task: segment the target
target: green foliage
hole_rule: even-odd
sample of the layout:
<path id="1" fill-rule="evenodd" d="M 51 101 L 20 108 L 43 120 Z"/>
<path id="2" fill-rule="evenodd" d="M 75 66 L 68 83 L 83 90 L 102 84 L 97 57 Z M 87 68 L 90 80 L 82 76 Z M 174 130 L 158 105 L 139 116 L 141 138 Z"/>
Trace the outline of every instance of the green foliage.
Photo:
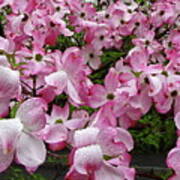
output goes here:
<path id="1" fill-rule="evenodd" d="M 63 107 L 66 103 L 68 99 L 68 96 L 64 93 L 63 93 L 58 96 L 56 96 L 55 101 L 54 99 L 53 104 L 59 105 L 59 106 Z"/>
<path id="2" fill-rule="evenodd" d="M 56 153 L 48 151 L 48 155 L 46 161 L 45 165 L 46 164 L 51 165 L 51 166 L 61 164 L 59 165 L 66 166 L 67 166 L 68 162 L 68 154 L 70 153 L 68 149 L 66 147 L 65 149 L 58 152 L 54 152 Z"/>
<path id="3" fill-rule="evenodd" d="M 125 55 L 125 53 L 121 51 L 114 49 L 112 50 L 105 50 L 102 56 L 101 55 L 101 60 L 102 64 L 100 68 L 92 73 L 89 77 L 93 82 L 93 83 L 98 84 L 103 84 L 104 80 L 104 78 L 108 72 L 109 68 L 115 65 L 115 64 L 119 59 Z"/>
<path id="4" fill-rule="evenodd" d="M 164 180 L 167 180 L 169 178 L 173 175 L 173 171 L 169 169 L 170 170 L 167 170 L 166 172 L 162 172 L 161 174 L 158 175 Z"/>
<path id="5" fill-rule="evenodd" d="M 46 49 L 49 50 L 49 49 L 54 50 L 58 49 L 62 51 L 65 51 L 67 48 L 75 46 L 82 47 L 84 44 L 85 46 L 84 37 L 84 33 L 83 32 L 77 33 L 76 33 L 72 36 L 66 37 L 68 36 L 60 35 L 57 40 L 56 45 L 52 46 L 47 46 Z"/>
<path id="6" fill-rule="evenodd" d="M 135 146 L 134 152 L 147 153 L 156 153 L 167 152 L 175 145 L 176 137 L 176 131 L 174 123 L 171 114 L 163 115 L 162 115 L 158 113 L 153 109 L 151 111 L 140 120 L 135 128 L 130 129 L 130 131 L 135 141 Z"/>
<path id="7" fill-rule="evenodd" d="M 17 111 L 20 105 L 19 101 L 18 103 L 17 101 L 14 106 L 12 108 L 10 112 L 10 118 L 15 118 L 16 114 Z"/>
<path id="8" fill-rule="evenodd" d="M 1 175 L 0 179 L 5 180 L 47 180 L 46 178 L 41 175 L 42 174 L 36 173 L 31 175 L 24 171 L 25 170 L 21 167 L 13 166 L 11 166 L 5 173 Z"/>
<path id="9" fill-rule="evenodd" d="M 155 167 L 157 168 L 149 167 L 140 167 L 136 166 L 138 167 L 133 167 L 136 168 L 137 178 L 138 180 L 138 177 L 149 177 L 148 179 L 150 178 L 151 179 L 166 180 L 173 175 L 173 171 L 171 169 L 165 168 L 159 168 Z"/>
<path id="10" fill-rule="evenodd" d="M 89 114 L 93 114 L 91 113 L 95 112 L 95 109 L 88 106 L 82 106 L 78 109 L 81 110 L 86 110 Z"/>

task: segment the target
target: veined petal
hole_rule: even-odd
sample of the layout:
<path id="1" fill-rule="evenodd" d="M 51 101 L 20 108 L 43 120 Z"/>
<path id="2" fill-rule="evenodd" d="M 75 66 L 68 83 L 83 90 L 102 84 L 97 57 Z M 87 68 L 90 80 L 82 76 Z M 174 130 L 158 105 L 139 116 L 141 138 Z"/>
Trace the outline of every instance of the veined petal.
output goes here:
<path id="1" fill-rule="evenodd" d="M 6 170 L 10 165 L 13 160 L 14 154 L 14 152 L 8 153 L 9 154 L 4 154 L 2 147 L 0 147 L 0 173 Z"/>
<path id="2" fill-rule="evenodd" d="M 66 128 L 61 124 L 56 124 L 54 125 L 50 125 L 46 128 L 45 129 L 45 133 L 44 140 L 48 143 L 56 143 L 66 141 L 68 136 L 68 132 Z"/>
<path id="3" fill-rule="evenodd" d="M 55 72 L 51 74 L 46 77 L 45 76 L 45 80 L 48 85 L 56 87 L 56 92 L 57 94 L 61 94 L 66 86 L 67 85 L 67 81 L 68 77 L 67 78 L 67 73 L 63 71 L 59 71 Z"/>
<path id="4" fill-rule="evenodd" d="M 180 172 L 180 162 L 179 164 L 180 160 L 180 148 L 175 148 L 171 150 L 168 155 L 167 159 L 167 163 L 168 167 L 173 169 L 177 172 Z"/>
<path id="5" fill-rule="evenodd" d="M 45 161 L 46 155 L 46 149 L 44 144 L 43 141 L 40 140 L 31 135 L 24 133 L 22 133 L 17 143 L 16 148 L 16 156 L 19 162 L 23 165 L 29 168 L 32 167 L 32 168 L 36 167 L 40 165 Z"/>
<path id="6" fill-rule="evenodd" d="M 157 77 L 153 76 L 149 76 L 149 80 L 151 85 L 150 88 L 149 96 L 153 96 L 158 94 L 162 88 L 162 84 L 161 80 Z"/>
<path id="7" fill-rule="evenodd" d="M 175 116 L 175 120 L 174 118 L 176 126 L 179 130 L 180 128 L 180 112 L 178 112 Z"/>
<path id="8" fill-rule="evenodd" d="M 28 100 L 21 104 L 16 114 L 16 118 L 21 120 L 20 121 L 23 123 L 24 127 L 24 129 L 30 131 L 36 131 L 40 130 L 45 127 L 46 121 L 45 113 L 44 110 L 46 109 L 46 105 L 47 105 L 43 99 L 39 98 L 32 98 Z"/>
<path id="9" fill-rule="evenodd" d="M 4 117 L 8 114 L 9 110 L 9 106 L 10 100 L 9 98 L 0 98 L 0 117 Z"/>
<path id="10" fill-rule="evenodd" d="M 19 89 L 19 73 L 18 71 L 14 71 L 7 67 L 1 66 L 0 67 L 0 75 L 1 73 L 0 80 L 0 98 L 8 97 L 12 98 L 13 97 L 18 93 Z"/>
<path id="11" fill-rule="evenodd" d="M 116 69 L 111 68 L 109 72 L 105 78 L 105 86 L 109 93 L 111 93 L 115 91 L 119 84 L 119 79 L 118 79 L 119 77 L 118 73 L 114 70 Z"/>
<path id="12" fill-rule="evenodd" d="M 103 162 L 103 155 L 101 149 L 99 145 L 90 145 L 92 146 L 88 146 L 81 148 L 80 148 L 75 152 L 74 159 L 74 166 L 77 172 L 79 172 L 81 174 L 87 174 L 92 173 L 100 168 Z"/>
<path id="13" fill-rule="evenodd" d="M 101 168 L 95 172 L 95 176 L 94 180 L 99 180 L 103 179 L 104 180 L 124 180 L 125 178 L 123 173 L 122 173 L 116 168 L 105 163 L 101 166 Z"/>
<path id="14" fill-rule="evenodd" d="M 89 103 L 91 107 L 96 108 L 97 108 L 104 105 L 107 101 L 107 97 L 105 96 L 107 96 L 107 92 L 105 88 L 104 87 L 104 86 L 97 84 L 95 85 L 91 88 L 91 95 L 89 99 Z"/>
<path id="15" fill-rule="evenodd" d="M 71 81 L 69 79 L 67 86 L 67 90 L 70 97 L 75 103 L 80 104 L 81 103 L 81 99 L 80 98 L 77 90 Z"/>
<path id="16" fill-rule="evenodd" d="M 63 122 L 67 120 L 69 116 L 69 106 L 67 103 L 62 109 L 60 106 L 54 105 L 53 106 L 52 112 L 50 117 L 49 122 L 50 124 L 54 123 L 58 120 L 62 120 Z"/>
<path id="17" fill-rule="evenodd" d="M 23 126 L 21 122 L 17 119 L 11 119 L 9 120 L 0 120 L 0 141 L 1 141 L 0 143 L 2 147 L 3 151 L 4 154 L 8 154 L 14 151 L 16 142 L 23 128 Z"/>
<path id="18" fill-rule="evenodd" d="M 99 130 L 98 128 L 90 127 L 92 128 L 88 128 L 80 130 L 75 131 L 74 138 L 74 143 L 75 147 L 80 147 L 89 145 L 96 144 L 97 138 L 98 132 L 99 134 Z"/>

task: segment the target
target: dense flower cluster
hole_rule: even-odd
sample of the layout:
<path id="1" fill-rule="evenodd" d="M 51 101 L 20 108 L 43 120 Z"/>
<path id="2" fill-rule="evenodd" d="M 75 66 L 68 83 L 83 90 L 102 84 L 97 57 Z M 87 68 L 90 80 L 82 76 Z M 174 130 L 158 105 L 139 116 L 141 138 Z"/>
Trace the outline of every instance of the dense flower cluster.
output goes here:
<path id="1" fill-rule="evenodd" d="M 29 172 L 33 172 L 45 161 L 47 150 L 60 150 L 67 146 L 71 148 L 69 159 L 70 169 L 65 179 L 70 180 L 112 180 L 133 180 L 135 176 L 135 169 L 129 167 L 131 159 L 129 152 L 133 149 L 133 140 L 127 129 L 135 126 L 136 122 L 154 106 L 158 112 L 165 114 L 173 109 L 176 127 L 180 130 L 180 0 L 158 0 L 154 3 L 146 2 L 142 5 L 132 0 L 120 0 L 114 1 L 104 0 L 19 0 L 0 0 L 1 14 L 5 13 L 4 37 L 0 36 L 0 115 L 2 119 L 0 123 L 0 172 L 6 170 L 13 160 L 25 166 Z M 170 180 L 180 179 L 180 144 L 178 139 L 177 146 L 168 154 L 167 165 L 175 170 L 175 174 Z M 101 61 L 104 52 L 110 49 L 115 49 L 123 54 L 121 58 L 111 64 Z M 80 45 L 74 45 L 60 49 L 56 48 L 56 42 L 60 35 Z M 91 78 L 94 73 L 104 68 L 109 65 L 101 83 L 95 82 Z M 59 106 L 54 102 L 60 95 L 66 98 L 63 106 Z M 131 37 L 131 48 L 126 52 L 125 46 L 127 37 Z M 81 43 L 74 36 L 79 33 L 84 35 Z M 94 112 L 89 112 L 81 107 L 90 107 Z M 14 117 L 9 115 L 17 108 Z"/>

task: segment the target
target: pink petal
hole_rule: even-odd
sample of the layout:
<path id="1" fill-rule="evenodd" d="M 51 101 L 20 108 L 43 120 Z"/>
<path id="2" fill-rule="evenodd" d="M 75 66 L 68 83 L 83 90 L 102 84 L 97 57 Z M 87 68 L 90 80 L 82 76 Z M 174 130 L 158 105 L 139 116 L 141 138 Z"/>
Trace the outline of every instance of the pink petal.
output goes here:
<path id="1" fill-rule="evenodd" d="M 130 151 L 133 149 L 134 145 L 132 137 L 128 131 L 122 128 L 117 128 L 117 138 L 115 138 L 115 141 L 119 142 L 117 141 L 119 141 L 123 142 L 129 152 Z"/>
<path id="2" fill-rule="evenodd" d="M 96 143 L 98 132 L 99 134 L 99 130 L 100 129 L 96 128 L 90 127 L 92 128 L 88 128 L 80 130 L 75 131 L 74 138 L 74 143 L 75 147 L 80 147 L 89 145 L 94 144 Z"/>
<path id="3" fill-rule="evenodd" d="M 14 151 L 16 142 L 23 128 L 23 126 L 19 120 L 13 119 L 9 119 L 11 120 L 0 120 L 0 138 L 1 142 L 0 143 L 2 147 L 4 153 L 6 154 L 10 152 L 12 152 Z"/>
<path id="4" fill-rule="evenodd" d="M 62 108 L 56 105 L 53 105 L 53 107 L 49 123 L 53 123 L 52 122 L 54 123 L 58 120 L 62 120 L 63 122 L 67 120 L 69 116 L 69 105 L 67 104 Z"/>
<path id="5" fill-rule="evenodd" d="M 77 172 L 73 166 L 66 175 L 65 180 L 89 180 L 89 179 L 88 175 L 84 175 Z"/>
<path id="6" fill-rule="evenodd" d="M 57 94 L 61 94 L 66 86 L 67 84 L 67 76 L 66 72 L 62 71 L 59 71 L 55 72 L 45 77 L 45 80 L 48 85 L 56 87 L 56 92 Z"/>
<path id="7" fill-rule="evenodd" d="M 109 72 L 105 78 L 105 86 L 109 93 L 112 92 L 114 92 L 118 86 L 119 84 L 119 78 L 118 80 L 119 76 L 118 73 L 114 70 L 116 69 L 111 68 Z"/>
<path id="8" fill-rule="evenodd" d="M 177 128 L 180 129 L 180 112 L 179 112 L 175 115 L 175 119 L 174 120 Z"/>
<path id="9" fill-rule="evenodd" d="M 102 159 L 103 157 L 101 149 L 99 145 L 91 145 L 86 147 L 80 148 L 75 152 L 74 159 L 74 167 L 76 170 L 78 172 L 85 175 L 99 169 L 101 167 L 102 163 Z"/>
<path id="10" fill-rule="evenodd" d="M 180 160 L 180 148 L 175 148 L 171 150 L 168 155 L 167 159 L 167 163 L 168 167 L 173 169 L 177 172 L 180 172 L 180 162 L 179 164 Z"/>
<path id="11" fill-rule="evenodd" d="M 16 150 L 16 156 L 18 160 L 18 162 L 25 166 L 29 168 L 32 167 L 32 168 L 36 167 L 40 165 L 45 161 L 46 155 L 46 149 L 44 143 L 40 140 L 37 139 L 31 135 L 30 135 L 23 133 L 22 133 L 17 143 Z"/>
<path id="12" fill-rule="evenodd" d="M 89 119 L 89 115 L 87 111 L 83 110 L 75 110 L 74 112 L 73 110 L 72 117 L 74 119 L 87 119 L 88 120 Z"/>
<path id="13" fill-rule="evenodd" d="M 8 114 L 9 110 L 9 106 L 10 100 L 9 98 L 0 98 L 0 117 L 4 117 Z"/>
<path id="14" fill-rule="evenodd" d="M 71 119 L 65 122 L 64 124 L 68 129 L 73 130 L 78 129 L 82 129 L 87 123 L 87 119 L 79 118 L 75 119 Z"/>
<path id="15" fill-rule="evenodd" d="M 4 171 L 9 167 L 13 160 L 14 154 L 14 152 L 9 153 L 5 154 L 4 153 L 2 147 L 0 147 L 0 173 Z"/>
<path id="16" fill-rule="evenodd" d="M 119 166 L 118 169 L 120 173 L 121 171 L 124 175 L 124 178 L 128 180 L 134 180 L 135 178 L 135 169 L 134 168 L 130 168 L 123 166 Z"/>
<path id="17" fill-rule="evenodd" d="M 149 80 L 151 85 L 150 84 L 150 89 L 149 96 L 154 96 L 158 94 L 162 88 L 162 83 L 160 79 L 158 77 L 154 76 L 149 76 Z"/>
<path id="18" fill-rule="evenodd" d="M 105 128 L 109 127 L 110 126 L 115 127 L 117 123 L 117 121 L 113 111 L 112 112 L 112 107 L 110 103 L 105 104 L 103 107 L 100 108 L 100 109 L 96 114 L 94 118 L 93 118 L 94 120 L 91 125 L 92 126 L 94 126 L 102 129 Z"/>
<path id="19" fill-rule="evenodd" d="M 44 110 L 47 108 L 47 105 L 43 99 L 39 98 L 32 98 L 28 100 L 21 104 L 17 112 L 16 117 L 17 119 L 18 117 L 23 124 L 24 124 L 24 128 L 30 131 L 36 131 L 40 130 L 45 127 L 46 121 Z"/>
<path id="20" fill-rule="evenodd" d="M 1 73 L 0 80 L 0 98 L 4 98 L 7 97 L 12 98 L 16 95 L 18 94 L 19 88 L 19 72 L 15 71 L 12 70 L 6 67 L 0 66 L 0 75 Z"/>
<path id="21" fill-rule="evenodd" d="M 55 90 L 54 92 L 54 87 L 48 86 L 40 90 L 39 95 L 48 103 L 52 102 L 56 95 Z"/>
<path id="22" fill-rule="evenodd" d="M 48 144 L 48 148 L 53 151 L 59 151 L 65 148 L 67 144 L 64 142 L 60 142 L 56 143 Z"/>
<path id="23" fill-rule="evenodd" d="M 68 74 L 69 75 L 72 77 L 81 70 L 82 66 L 84 61 L 80 55 L 80 53 L 79 49 L 75 47 L 70 47 L 72 48 L 68 48 L 64 53 L 62 57 L 62 61 L 64 64 L 64 69 Z"/>
<path id="24" fill-rule="evenodd" d="M 146 88 L 144 88 L 141 92 L 132 98 L 130 102 L 131 106 L 132 106 L 137 109 L 140 108 L 140 110 L 141 110 L 143 114 L 145 114 L 150 110 L 152 103 L 152 99 L 153 98 L 149 97 L 148 93 L 148 89 Z"/>
<path id="25" fill-rule="evenodd" d="M 67 90 L 68 94 L 73 101 L 78 104 L 81 104 L 81 100 L 79 96 L 78 91 L 75 87 L 71 81 L 68 81 L 67 86 Z"/>
<path id="26" fill-rule="evenodd" d="M 116 168 L 107 164 L 103 164 L 103 165 L 100 169 L 95 172 L 95 176 L 94 180 L 102 180 L 100 179 L 105 180 L 123 180 L 125 179 L 123 173 L 122 173 Z"/>
<path id="27" fill-rule="evenodd" d="M 99 57 L 95 57 L 97 58 L 90 59 L 89 62 L 90 67 L 93 67 L 91 68 L 95 70 L 98 69 L 101 63 L 101 61 Z"/>
<path id="28" fill-rule="evenodd" d="M 178 96 L 177 98 L 176 96 L 174 108 L 174 112 L 175 114 L 179 112 L 180 112 L 180 96 Z"/>
<path id="29" fill-rule="evenodd" d="M 116 156 L 120 155 L 126 151 L 127 149 L 128 151 L 132 150 L 133 146 L 133 141 L 131 135 L 125 130 L 121 128 L 112 128 L 111 127 L 101 130 L 97 138 L 97 141 L 100 145 L 102 149 L 104 154 L 111 156 Z"/>
<path id="30" fill-rule="evenodd" d="M 45 129 L 45 133 L 44 140 L 48 143 L 56 143 L 66 141 L 68 136 L 68 132 L 66 128 L 61 124 L 57 124 L 53 125 L 46 126 L 48 127 L 46 128 Z"/>
<path id="31" fill-rule="evenodd" d="M 91 95 L 89 101 L 90 106 L 94 108 L 97 108 L 105 104 L 107 101 L 106 95 L 107 95 L 106 89 L 102 86 L 100 85 L 94 85 L 91 90 Z"/>

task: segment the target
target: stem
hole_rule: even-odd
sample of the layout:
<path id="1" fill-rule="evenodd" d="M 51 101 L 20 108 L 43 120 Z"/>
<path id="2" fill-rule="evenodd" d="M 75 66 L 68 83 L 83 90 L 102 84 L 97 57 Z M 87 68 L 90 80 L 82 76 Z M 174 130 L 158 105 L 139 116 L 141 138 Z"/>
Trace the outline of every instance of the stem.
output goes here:
<path id="1" fill-rule="evenodd" d="M 36 75 L 33 75 L 32 78 L 33 83 L 32 94 L 35 98 L 37 94 L 36 93 Z"/>
<path id="2" fill-rule="evenodd" d="M 28 88 L 30 89 L 28 90 L 32 90 L 31 86 L 22 80 L 21 79 L 21 83 L 27 87 Z"/>

